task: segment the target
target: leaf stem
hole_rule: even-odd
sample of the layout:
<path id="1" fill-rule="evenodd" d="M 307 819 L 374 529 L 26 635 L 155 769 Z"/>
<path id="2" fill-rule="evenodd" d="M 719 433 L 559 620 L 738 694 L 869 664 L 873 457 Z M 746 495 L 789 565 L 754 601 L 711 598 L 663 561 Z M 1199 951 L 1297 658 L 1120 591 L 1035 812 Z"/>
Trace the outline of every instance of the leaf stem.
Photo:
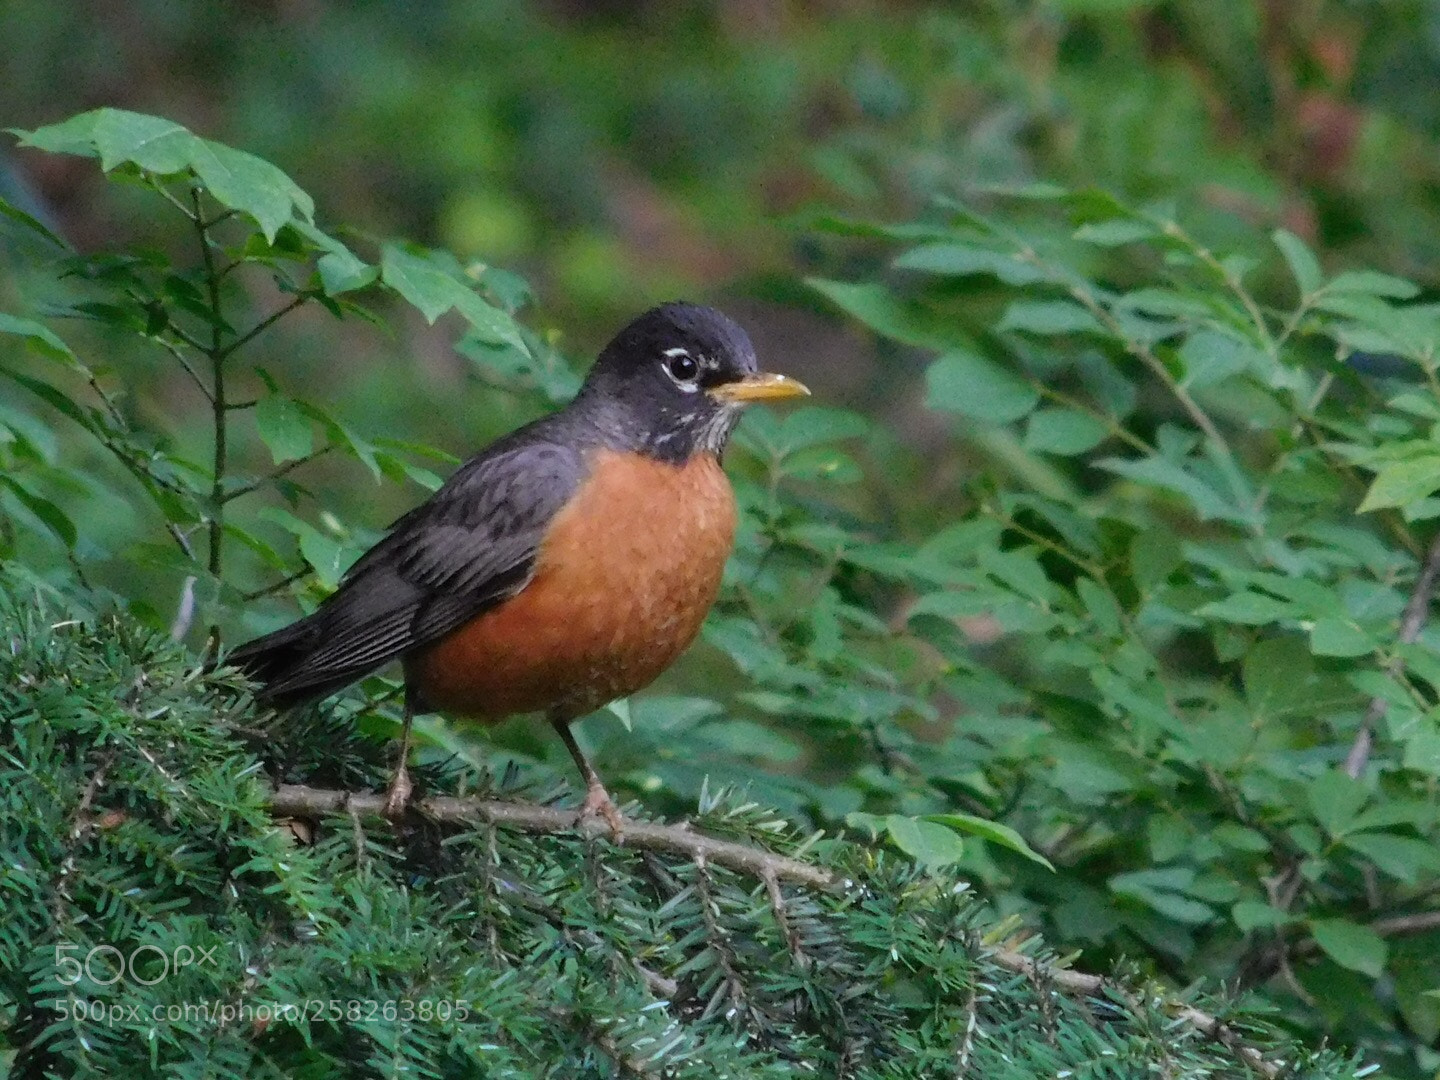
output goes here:
<path id="1" fill-rule="evenodd" d="M 223 321 L 216 266 L 202 209 L 200 189 L 192 186 L 193 218 L 205 271 L 209 305 L 212 313 L 210 346 L 201 350 L 210 358 L 212 373 L 212 419 L 214 435 L 213 468 L 209 516 L 209 538 L 208 569 L 212 576 L 219 578 L 222 568 L 224 525 L 224 480 L 228 462 L 228 442 L 225 373 L 224 366 L 225 352 L 222 348 L 220 327 Z"/>
<path id="2" fill-rule="evenodd" d="M 296 294 L 292 301 L 264 318 L 249 330 L 224 347 L 218 349 L 218 359 L 222 360 L 248 343 L 286 315 L 295 310 L 312 298 L 309 292 L 303 291 Z"/>
<path id="3" fill-rule="evenodd" d="M 329 444 L 311 453 L 284 463 L 264 476 L 244 484 L 224 494 L 223 501 L 228 502 L 253 492 L 327 453 L 333 448 Z"/>

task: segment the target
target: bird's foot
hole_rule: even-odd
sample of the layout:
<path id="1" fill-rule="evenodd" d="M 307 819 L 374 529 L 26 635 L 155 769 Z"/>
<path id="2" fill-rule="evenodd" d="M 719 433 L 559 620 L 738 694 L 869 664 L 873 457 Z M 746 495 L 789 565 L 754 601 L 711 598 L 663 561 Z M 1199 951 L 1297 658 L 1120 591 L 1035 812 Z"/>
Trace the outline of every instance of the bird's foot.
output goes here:
<path id="1" fill-rule="evenodd" d="M 403 757 L 395 771 L 387 791 L 383 812 L 384 816 L 394 821 L 403 817 L 408 807 L 413 789 Z"/>
<path id="2" fill-rule="evenodd" d="M 577 818 L 577 825 L 590 818 L 601 817 L 610 827 L 613 840 L 617 843 L 623 843 L 624 818 L 619 809 L 605 788 L 598 781 L 588 785 L 586 797 L 582 803 Z"/>

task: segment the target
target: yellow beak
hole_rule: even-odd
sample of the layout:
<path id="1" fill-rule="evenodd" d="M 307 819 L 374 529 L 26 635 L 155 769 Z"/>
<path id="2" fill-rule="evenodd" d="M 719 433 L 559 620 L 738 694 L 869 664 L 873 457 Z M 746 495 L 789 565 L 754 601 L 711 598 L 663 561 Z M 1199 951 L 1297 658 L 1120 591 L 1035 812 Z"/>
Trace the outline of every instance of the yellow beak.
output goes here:
<path id="1" fill-rule="evenodd" d="M 754 373 L 740 380 L 721 384 L 708 389 L 711 396 L 722 401 L 744 403 L 807 396 L 811 395 L 809 389 L 797 380 L 782 374 L 772 373 Z"/>

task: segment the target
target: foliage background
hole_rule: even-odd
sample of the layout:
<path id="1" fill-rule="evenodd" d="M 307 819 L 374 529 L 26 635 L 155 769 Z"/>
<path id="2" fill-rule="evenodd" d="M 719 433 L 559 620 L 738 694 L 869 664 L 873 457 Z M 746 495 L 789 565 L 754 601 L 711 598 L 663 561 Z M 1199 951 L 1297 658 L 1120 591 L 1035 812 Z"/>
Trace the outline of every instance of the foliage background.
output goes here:
<path id="1" fill-rule="evenodd" d="M 1393 676 L 1399 622 L 1432 532 L 1433 319 L 1437 144 L 1435 11 L 1427 3 L 984 2 L 965 6 L 818 3 L 321 5 L 53 4 L 16 0 L 0 11 L 3 122 L 29 128 L 102 103 L 160 114 L 282 165 L 356 245 L 404 235 L 516 273 L 530 284 L 523 324 L 577 363 L 645 303 L 682 294 L 719 302 L 747 322 L 768 362 L 803 377 L 835 411 L 749 421 L 732 466 L 751 516 L 725 601 L 694 655 L 634 711 L 634 733 L 605 717 L 584 725 L 605 775 L 660 812 L 691 805 L 703 779 L 748 781 L 757 798 L 808 824 L 878 828 L 922 857 L 955 862 L 995 901 L 1095 960 L 1136 955 L 1175 983 L 1246 976 L 1298 1031 L 1360 1045 L 1396 1076 L 1437 1074 L 1436 791 L 1436 732 L 1427 634 L 1399 651 L 1409 676 Z M 306 307 L 255 342 L 247 357 L 354 432 L 463 454 L 565 395 L 562 368 L 545 377 L 452 352 L 457 329 L 380 298 L 391 332 Z M 172 622 L 186 575 L 106 451 L 11 387 L 0 393 L 4 468 L 76 523 L 69 550 L 11 487 L 0 498 L 5 559 L 58 580 L 79 570 L 161 628 Z M 3 196 L 39 215 L 81 251 L 153 245 L 182 260 L 188 241 L 137 187 L 103 184 L 92 162 L 5 150 Z M 306 489 L 256 496 L 316 528 L 313 534 L 247 515 L 290 564 L 341 559 L 422 494 L 425 476 L 373 485 L 354 455 L 331 454 L 297 474 Z M 141 425 L 165 430 L 167 454 L 204 457 L 204 405 L 151 348 L 107 325 L 56 324 L 81 357 L 100 356 Z M 30 315 L 84 291 L 44 269 L 23 229 L 5 239 L 0 309 Z M 1002 847 L 905 832 L 911 816 L 970 813 L 1015 827 L 1058 866 L 1055 876 Z M 521 723 L 473 740 L 433 724 L 431 752 L 563 768 L 557 750 Z M 290 617 L 293 600 L 243 605 L 201 574 L 193 646 L 213 618 L 231 641 Z M 1097 330 L 1066 305 L 1078 283 L 1102 306 L 1147 286 L 1172 290 Z M 1099 199 L 1010 201 L 987 190 L 1037 181 L 1106 189 L 1144 216 Z M 1353 784 L 1342 767 L 1373 698 L 1391 701 L 1376 749 Z M 261 477 L 274 458 L 253 428 L 238 429 L 236 471 Z M 268 586 L 272 572 L 240 548 L 229 573 L 235 593 Z M 1182 386 L 1232 447 L 1228 466 L 1160 373 Z M 279 299 L 263 275 L 236 288 L 232 303 L 264 313 Z M 1334 290 L 1333 273 L 1362 266 L 1399 275 L 1421 290 L 1375 278 Z M 1374 476 L 1389 465 L 1394 497 L 1354 516 Z M 1012 258 L 1017 234 L 1060 270 L 1050 275 Z M 44 361 L 4 345 L 7 369 L 35 373 Z M 1038 386 L 1066 394 L 1037 425 Z M 1200 252 L 1241 253 L 1257 265 L 1207 264 Z M 922 224 L 886 235 L 839 220 Z M 937 209 L 936 197 L 958 198 L 983 221 Z M 445 466 L 396 449 L 411 470 Z M 805 277 L 866 286 L 806 288 Z M 1152 343 L 1158 368 L 1130 347 Z M 1157 628 L 1154 604 L 1179 614 Z"/>

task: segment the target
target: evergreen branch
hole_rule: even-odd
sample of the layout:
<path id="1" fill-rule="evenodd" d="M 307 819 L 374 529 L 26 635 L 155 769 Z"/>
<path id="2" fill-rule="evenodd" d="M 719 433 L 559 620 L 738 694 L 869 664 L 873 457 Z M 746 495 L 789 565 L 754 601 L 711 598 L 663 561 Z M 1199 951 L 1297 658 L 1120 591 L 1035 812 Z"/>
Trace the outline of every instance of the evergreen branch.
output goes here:
<path id="1" fill-rule="evenodd" d="M 758 879 L 788 882 L 822 890 L 854 888 L 853 883 L 823 868 L 765 850 L 696 833 L 686 824 L 671 825 L 627 818 L 621 844 L 636 849 L 685 856 L 703 867 L 708 862 Z M 592 818 L 578 818 L 574 811 L 547 806 L 490 799 L 437 796 L 411 803 L 411 812 L 436 821 L 457 823 L 478 821 L 535 834 L 578 834 L 588 839 L 616 842 L 608 825 Z M 385 794 L 316 788 L 300 785 L 278 785 L 267 800 L 271 813 L 283 816 L 313 816 L 330 813 L 382 816 Z M 1119 995 L 1131 1008 L 1140 1009 L 1111 979 L 1054 966 L 1013 950 L 996 948 L 986 954 L 999 966 L 1033 981 L 1042 980 L 1072 996 Z M 1173 1017 L 1221 1044 L 1245 1065 L 1270 1079 L 1282 1075 L 1282 1067 L 1269 1061 L 1258 1049 L 1245 1044 L 1237 1031 L 1216 1017 L 1179 1001 L 1171 1001 L 1166 1009 Z"/>
<path id="2" fill-rule="evenodd" d="M 1138 1011 L 1139 1006 L 1113 982 L 1103 977 L 1042 964 L 1032 958 L 1017 952 L 1001 949 L 989 953 L 990 958 L 1006 969 L 1033 979 L 1042 978 L 1067 993 L 1089 997 L 1110 994 L 1116 996 L 1130 1008 Z M 1195 1028 L 1222 1045 L 1245 1064 L 1267 1078 L 1282 1076 L 1283 1067 L 1268 1060 L 1259 1050 L 1244 1044 L 1237 1032 L 1215 1016 L 1179 1002 L 1171 1002 L 1168 1011 L 1177 1019 Z"/>
<path id="3" fill-rule="evenodd" d="M 685 824 L 671 825 L 627 818 L 621 843 L 629 847 L 701 859 L 762 880 L 769 874 L 780 880 L 820 889 L 842 888 L 846 884 L 839 876 L 817 866 L 768 851 L 698 833 Z M 412 811 L 440 822 L 482 822 L 539 834 L 576 834 L 595 839 L 614 840 L 608 824 L 589 818 L 578 819 L 574 810 L 489 799 L 435 796 L 412 803 Z M 380 816 L 386 798 L 382 793 L 321 789 L 298 785 L 279 785 L 268 799 L 271 812 L 283 816 L 312 816 L 329 813 L 351 813 Z"/>

